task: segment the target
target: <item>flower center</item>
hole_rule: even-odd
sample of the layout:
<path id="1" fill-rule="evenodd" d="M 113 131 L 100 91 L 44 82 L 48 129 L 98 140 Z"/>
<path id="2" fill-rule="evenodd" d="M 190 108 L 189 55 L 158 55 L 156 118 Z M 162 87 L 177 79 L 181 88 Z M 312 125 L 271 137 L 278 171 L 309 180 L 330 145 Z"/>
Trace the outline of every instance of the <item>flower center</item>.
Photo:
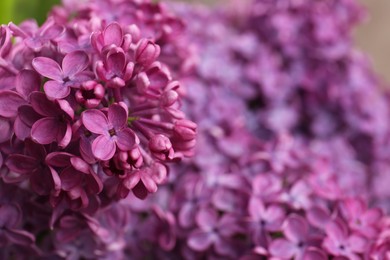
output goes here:
<path id="1" fill-rule="evenodd" d="M 116 132 L 114 128 L 113 128 L 108 131 L 111 137 L 117 134 L 116 133 Z"/>
<path id="2" fill-rule="evenodd" d="M 96 98 L 95 97 L 94 89 L 90 90 L 82 90 L 82 95 L 85 100 L 92 99 Z"/>

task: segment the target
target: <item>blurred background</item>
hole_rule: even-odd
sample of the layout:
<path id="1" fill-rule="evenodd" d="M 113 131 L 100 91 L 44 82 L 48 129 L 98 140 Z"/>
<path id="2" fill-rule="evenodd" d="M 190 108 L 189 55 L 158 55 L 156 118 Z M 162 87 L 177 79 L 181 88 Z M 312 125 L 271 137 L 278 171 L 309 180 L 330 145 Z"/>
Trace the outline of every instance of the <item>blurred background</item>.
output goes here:
<path id="1" fill-rule="evenodd" d="M 378 74 L 382 76 L 387 82 L 390 82 L 390 29 L 388 25 L 390 24 L 390 0 L 359 0 L 368 8 L 369 14 L 365 23 L 358 28 L 355 35 L 358 46 L 368 54 L 372 61 Z M 34 17 L 40 24 L 44 21 L 47 13 L 51 6 L 59 3 L 61 0 L 0 0 L 0 24 L 11 22 L 18 23 L 27 18 Z M 188 1 L 202 3 L 200 2 L 211 4 L 218 0 L 186 0 Z"/>

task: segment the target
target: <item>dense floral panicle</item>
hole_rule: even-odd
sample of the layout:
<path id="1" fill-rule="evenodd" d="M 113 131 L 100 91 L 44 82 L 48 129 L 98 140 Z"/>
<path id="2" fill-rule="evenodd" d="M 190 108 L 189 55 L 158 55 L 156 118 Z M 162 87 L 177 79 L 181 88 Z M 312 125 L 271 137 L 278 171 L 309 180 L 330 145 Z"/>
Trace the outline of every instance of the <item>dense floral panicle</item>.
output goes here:
<path id="1" fill-rule="evenodd" d="M 1 248 L 14 244 L 8 252 L 12 254 L 17 246 L 23 246 L 43 257 L 90 257 L 99 251 L 75 255 L 73 241 L 80 235 L 82 241 L 88 234 L 96 235 L 97 222 L 91 217 L 100 209 L 127 197 L 130 192 L 143 199 L 149 194 L 157 191 L 159 185 L 167 180 L 169 169 L 166 163 L 175 162 L 193 155 L 196 138 L 197 124 L 187 119 L 181 108 L 182 88 L 177 80 L 191 69 L 192 50 L 185 43 L 183 23 L 166 6 L 148 1 L 136 1 L 93 0 L 78 3 L 64 0 L 62 6 L 56 6 L 42 26 L 30 19 L 18 25 L 11 23 L 0 27 L 0 159 L 2 185 L 29 192 L 30 198 L 7 200 L 0 195 L 2 215 L 15 220 L 4 220 L 1 229 Z M 26 202 L 35 212 L 34 205 L 48 217 L 46 224 L 37 224 L 20 212 Z M 175 225 L 172 215 L 156 211 L 155 217 L 161 225 Z M 160 234 L 161 246 L 172 249 L 174 241 L 161 230 Z M 84 246 L 87 251 L 96 245 L 91 237 L 91 244 Z M 50 228 L 58 230 L 53 241 Z M 64 240 L 67 244 L 53 246 L 55 242 Z M 41 251 L 34 247 L 35 240 L 42 247 Z M 44 250 L 56 249 L 52 256 Z"/>
<path id="2" fill-rule="evenodd" d="M 179 20 L 162 4 L 144 0 L 64 0 L 63 5 L 55 8 L 47 22 L 40 29 L 32 22 L 1 27 L 0 40 L 0 117 L 4 142 L 0 146 L 2 167 L 0 185 L 0 204 L 17 218 L 24 216 L 16 225 L 8 221 L 1 230 L 11 247 L 4 253 L 5 257 L 23 255 L 21 248 L 27 248 L 31 256 L 51 258 L 148 259 L 342 259 L 387 258 L 389 249 L 389 224 L 385 209 L 390 209 L 385 181 L 389 171 L 388 153 L 389 127 L 386 123 L 389 113 L 388 100 L 380 90 L 380 83 L 362 54 L 353 48 L 350 31 L 362 15 L 362 9 L 352 0 L 332 1 L 288 0 L 266 1 L 234 1 L 226 7 L 213 9 L 174 3 L 169 4 L 184 20 Z M 167 163 L 195 154 L 194 158 L 168 170 Z M 10 229 L 25 233 L 16 242 L 9 238 Z M 52 128 L 39 128 L 40 124 L 53 124 Z M 183 79 L 186 89 L 181 87 L 176 78 Z M 192 48 L 197 49 L 197 57 L 192 56 Z"/>

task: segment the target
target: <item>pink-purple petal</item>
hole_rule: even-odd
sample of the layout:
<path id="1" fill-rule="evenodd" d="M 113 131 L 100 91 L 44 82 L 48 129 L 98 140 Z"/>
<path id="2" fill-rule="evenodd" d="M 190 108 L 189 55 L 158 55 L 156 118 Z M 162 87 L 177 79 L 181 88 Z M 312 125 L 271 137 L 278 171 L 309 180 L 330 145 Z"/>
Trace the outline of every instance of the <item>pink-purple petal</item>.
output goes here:
<path id="1" fill-rule="evenodd" d="M 52 81 L 47 81 L 44 85 L 44 91 L 48 98 L 53 99 L 61 99 L 67 97 L 70 93 L 70 87 L 62 83 L 57 81 L 51 80 Z"/>
<path id="2" fill-rule="evenodd" d="M 74 170 L 72 167 L 68 167 L 62 171 L 60 175 L 61 183 L 61 188 L 66 191 L 69 191 L 75 187 L 81 184 L 82 184 L 82 179 L 83 175 Z"/>
<path id="3" fill-rule="evenodd" d="M 84 112 L 83 111 L 82 118 L 82 122 L 85 127 L 90 131 L 97 134 L 102 134 L 106 133 L 109 129 L 109 124 L 107 118 L 104 114 L 104 113 L 99 110 L 95 109 L 91 109 Z"/>
<path id="4" fill-rule="evenodd" d="M 112 125 L 114 128 L 119 130 L 121 128 L 127 123 L 127 116 L 128 116 L 126 111 L 121 105 L 117 104 L 114 104 L 110 106 L 108 110 L 108 120 Z"/>
<path id="5" fill-rule="evenodd" d="M 33 91 L 39 91 L 39 89 L 41 85 L 41 81 L 40 77 L 35 71 L 31 70 L 23 69 L 25 70 L 20 71 L 16 78 L 16 83 L 15 88 L 16 86 L 16 91 L 22 95 L 26 100 Z"/>
<path id="6" fill-rule="evenodd" d="M 88 175 L 86 175 L 85 179 L 88 191 L 89 191 L 94 194 L 96 194 L 100 193 L 103 189 L 103 183 L 101 179 L 93 172 L 92 172 Z"/>
<path id="7" fill-rule="evenodd" d="M 17 244 L 26 246 L 30 246 L 33 242 L 34 244 L 35 239 L 34 235 L 26 231 L 22 230 L 13 229 L 9 229 L 6 231 L 6 235 L 10 242 Z"/>
<path id="8" fill-rule="evenodd" d="M 210 230 L 216 226 L 217 224 L 218 219 L 218 215 L 215 209 L 213 208 L 203 208 L 197 213 L 196 218 L 196 224 L 204 230 Z"/>
<path id="9" fill-rule="evenodd" d="M 123 151 L 128 151 L 132 149 L 136 143 L 136 138 L 135 134 L 131 129 L 127 128 L 119 132 L 117 132 L 117 140 L 116 142 L 119 149 Z"/>
<path id="10" fill-rule="evenodd" d="M 277 239 L 273 241 L 272 241 L 269 248 L 269 252 L 274 256 L 279 257 L 286 259 L 290 259 L 291 258 L 297 253 L 297 248 L 294 244 L 289 241 L 285 239 Z"/>
<path id="11" fill-rule="evenodd" d="M 116 149 L 115 142 L 109 137 L 105 135 L 100 135 L 93 141 L 92 146 L 92 151 L 94 155 L 97 159 L 105 161 L 110 159 L 114 156 Z"/>
<path id="12" fill-rule="evenodd" d="M 59 125 L 58 126 L 58 131 L 57 140 L 58 144 L 61 148 L 65 148 L 70 142 L 72 138 L 72 129 L 70 124 L 61 123 L 63 124 Z"/>
<path id="13" fill-rule="evenodd" d="M 18 110 L 19 106 L 23 105 L 27 103 L 25 99 L 18 93 L 13 91 L 7 90 L 5 91 L 0 91 L 0 116 L 2 116 L 8 118 L 16 117 Z"/>
<path id="14" fill-rule="evenodd" d="M 89 58 L 87 54 L 83 51 L 77 51 L 70 53 L 65 56 L 62 62 L 62 68 L 65 76 L 71 77 L 76 74 L 83 71 L 88 67 L 89 63 Z"/>
<path id="15" fill-rule="evenodd" d="M 158 188 L 155 182 L 154 181 L 148 174 L 144 173 L 144 175 L 141 171 L 140 176 L 141 174 L 141 180 L 143 183 L 145 187 L 148 191 L 148 192 L 152 193 L 156 192 Z"/>
<path id="16" fill-rule="evenodd" d="M 58 130 L 58 120 L 54 118 L 47 117 L 41 119 L 34 123 L 31 130 L 31 136 L 34 141 L 41 144 L 49 144 L 57 140 Z"/>
<path id="17" fill-rule="evenodd" d="M 30 95 L 30 99 L 31 105 L 35 112 L 43 116 L 50 116 L 54 117 L 58 115 L 60 111 L 60 110 L 56 104 L 52 101 L 48 100 L 45 94 L 41 92 L 34 92 Z M 29 111 L 25 111 L 26 113 Z"/>
<path id="18" fill-rule="evenodd" d="M 83 173 L 88 174 L 90 173 L 90 165 L 80 158 L 73 156 L 75 157 L 71 157 L 70 160 L 71 165 L 77 170 Z"/>
<path id="19" fill-rule="evenodd" d="M 327 260 L 328 258 L 326 254 L 321 250 L 316 248 L 310 248 L 306 250 L 303 256 L 303 259 L 301 260 Z"/>
<path id="20" fill-rule="evenodd" d="M 187 243 L 190 248 L 196 251 L 204 251 L 210 247 L 213 243 L 214 242 L 213 235 L 207 232 L 204 232 L 199 230 L 195 230 L 189 235 Z"/>
<path id="21" fill-rule="evenodd" d="M 6 159 L 5 164 L 11 171 L 22 174 L 27 174 L 37 167 L 37 163 L 36 158 L 30 156 L 19 154 L 12 154 Z"/>
<path id="22" fill-rule="evenodd" d="M 115 74 L 116 76 L 120 76 L 125 67 L 126 63 L 126 57 L 122 49 L 120 48 L 114 48 L 116 49 L 112 49 L 108 54 L 107 59 L 107 70 L 110 74 L 111 72 L 113 77 Z"/>
<path id="23" fill-rule="evenodd" d="M 49 153 L 46 157 L 45 160 L 48 165 L 55 167 L 65 167 L 69 165 L 70 163 L 70 159 L 73 155 L 69 153 L 63 152 L 51 152 L 53 153 Z"/>
<path id="24" fill-rule="evenodd" d="M 2 118 L 0 118 L 0 143 L 2 143 L 10 139 L 11 135 L 12 135 L 12 126 L 10 121 L 6 119 Z"/>
<path id="25" fill-rule="evenodd" d="M 33 68 L 41 75 L 47 78 L 52 79 L 58 81 L 62 81 L 62 77 L 63 75 L 62 70 L 58 63 L 55 61 L 49 58 L 43 57 L 38 57 L 33 59 L 32 64 Z"/>
<path id="26" fill-rule="evenodd" d="M 5 227 L 12 228 L 16 226 L 20 221 L 21 217 L 21 211 L 19 207 L 14 204 L 5 204 L 0 206 L 0 227 Z"/>
<path id="27" fill-rule="evenodd" d="M 306 235 L 307 237 L 308 231 L 308 224 L 304 218 L 298 215 L 290 215 L 286 220 L 284 224 L 283 230 L 286 237 L 291 241 L 297 242 L 305 240 Z"/>
<path id="28" fill-rule="evenodd" d="M 110 23 L 105 29 L 103 34 L 104 36 L 104 44 L 109 46 L 109 45 L 113 44 L 119 47 L 122 43 L 123 33 L 121 27 L 118 23 Z"/>

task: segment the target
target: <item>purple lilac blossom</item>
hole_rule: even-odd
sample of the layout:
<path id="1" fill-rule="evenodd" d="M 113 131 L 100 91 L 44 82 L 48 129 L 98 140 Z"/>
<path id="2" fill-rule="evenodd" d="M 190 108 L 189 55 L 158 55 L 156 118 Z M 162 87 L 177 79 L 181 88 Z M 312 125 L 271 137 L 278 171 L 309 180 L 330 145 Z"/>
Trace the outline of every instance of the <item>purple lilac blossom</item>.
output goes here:
<path id="1" fill-rule="evenodd" d="M 165 6 L 148 1 L 91 0 L 80 3 L 66 1 L 53 9 L 45 23 L 39 27 L 34 20 L 27 20 L 18 25 L 11 23 L 0 27 L 0 59 L 1 185 L 27 195 L 8 199 L 4 194 L 0 197 L 1 223 L 1 258 L 19 258 L 18 248 L 26 248 L 25 252 L 37 257 L 94 258 L 103 250 L 88 250 L 95 246 L 101 246 L 92 237 L 99 234 L 96 213 L 132 193 L 142 199 L 157 191 L 159 185 L 167 180 L 169 170 L 168 163 L 178 162 L 192 156 L 196 140 L 197 124 L 187 119 L 181 108 L 181 103 L 183 88 L 177 80 L 184 76 L 192 67 L 193 51 L 180 35 L 184 29 L 182 21 Z M 156 210 L 155 216 L 158 223 L 174 225 L 174 218 Z M 169 250 L 173 245 L 172 241 L 163 228 L 160 232 L 160 244 Z M 83 244 L 87 236 L 91 236 L 84 248 L 86 254 L 67 251 Z M 37 212 L 43 222 L 36 221 L 31 211 Z M 60 246 L 54 243 L 58 240 L 66 243 Z M 119 247 L 110 245 L 110 249 Z M 25 258 L 22 252 L 19 257 Z"/>
<path id="2" fill-rule="evenodd" d="M 389 193 L 385 186 L 390 167 L 388 157 L 389 127 L 386 123 L 389 113 L 388 99 L 365 57 L 352 45 L 351 32 L 364 12 L 355 1 L 232 0 L 227 6 L 214 8 L 173 3 L 166 6 L 143 0 L 96 0 L 86 1 L 64 0 L 63 5 L 53 9 L 51 19 L 39 30 L 29 23 L 1 27 L 0 56 L 6 62 L 11 59 L 13 66 L 0 66 L 0 74 L 5 80 L 0 84 L 5 94 L 0 95 L 0 113 L 7 139 L 0 146 L 1 155 L 4 159 L 0 183 L 0 202 L 6 212 L 22 219 L 18 222 L 5 222 L 2 228 L 7 249 L 0 252 L 2 257 L 31 255 L 57 259 L 145 259 L 386 259 L 390 248 Z M 58 99 L 39 93 L 35 83 L 29 90 L 27 81 L 41 71 L 31 63 L 37 54 L 49 59 L 61 76 L 47 79 L 70 95 Z M 73 53 L 88 53 L 90 65 L 86 68 L 80 67 L 71 73 L 64 67 L 64 59 Z M 51 143 L 44 144 L 33 125 L 40 120 L 57 122 L 51 132 Z M 90 71 L 95 78 L 67 85 L 61 74 L 72 76 Z M 172 167 L 169 174 L 165 162 L 195 155 Z M 45 182 L 37 188 L 32 184 L 41 178 L 36 172 L 45 172 Z M 11 229 L 25 235 L 16 240 L 6 234 Z M 38 99 L 53 108 L 50 113 L 41 109 Z M 72 127 L 69 144 L 64 131 L 69 123 Z M 22 39 L 14 47 L 11 43 L 13 33 Z M 171 78 L 179 78 L 185 87 L 181 87 Z M 102 139 L 109 149 L 103 149 Z M 62 54 L 56 58 L 55 50 Z"/>

